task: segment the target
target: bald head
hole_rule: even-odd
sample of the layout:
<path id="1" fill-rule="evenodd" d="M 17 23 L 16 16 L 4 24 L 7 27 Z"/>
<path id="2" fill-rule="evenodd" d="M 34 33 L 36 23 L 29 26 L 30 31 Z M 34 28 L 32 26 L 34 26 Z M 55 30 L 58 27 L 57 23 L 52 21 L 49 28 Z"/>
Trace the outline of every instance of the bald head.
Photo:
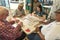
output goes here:
<path id="1" fill-rule="evenodd" d="M 2 19 L 6 19 L 9 13 L 7 9 L 5 7 L 1 6 L 0 7 L 0 21 Z"/>
<path id="2" fill-rule="evenodd" d="M 1 6 L 0 7 L 0 15 L 8 13 L 8 11 L 5 7 Z"/>

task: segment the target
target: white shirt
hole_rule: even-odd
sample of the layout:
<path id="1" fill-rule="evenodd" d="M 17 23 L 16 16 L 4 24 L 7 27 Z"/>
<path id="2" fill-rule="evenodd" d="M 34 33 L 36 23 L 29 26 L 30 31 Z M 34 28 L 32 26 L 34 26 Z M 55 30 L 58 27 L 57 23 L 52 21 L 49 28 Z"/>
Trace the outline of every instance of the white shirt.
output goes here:
<path id="1" fill-rule="evenodd" d="M 53 2 L 53 6 L 52 4 L 51 10 L 48 17 L 49 19 L 51 16 L 51 19 L 55 19 L 55 13 L 54 12 L 58 9 L 60 8 L 60 0 L 52 0 Z"/>
<path id="2" fill-rule="evenodd" d="M 47 25 L 43 25 L 43 29 L 42 27 L 41 31 L 44 36 L 48 33 L 48 31 L 52 30 L 51 29 L 53 24 L 55 24 L 55 21 Z"/>
<path id="3" fill-rule="evenodd" d="M 53 22 L 49 24 L 47 24 L 49 25 L 45 27 L 45 30 L 43 27 L 41 31 L 45 37 L 45 40 L 60 40 L 60 22 L 57 22 L 55 21 Z"/>

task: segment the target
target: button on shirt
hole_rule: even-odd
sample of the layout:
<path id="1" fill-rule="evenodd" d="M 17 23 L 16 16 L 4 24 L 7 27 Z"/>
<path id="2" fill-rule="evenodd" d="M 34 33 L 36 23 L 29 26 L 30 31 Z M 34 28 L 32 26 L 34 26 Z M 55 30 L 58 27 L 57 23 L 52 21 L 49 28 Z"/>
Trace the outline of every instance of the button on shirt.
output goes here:
<path id="1" fill-rule="evenodd" d="M 55 21 L 51 23 L 42 28 L 41 32 L 42 32 L 45 37 L 45 40 L 60 40 L 60 22 L 57 22 Z"/>

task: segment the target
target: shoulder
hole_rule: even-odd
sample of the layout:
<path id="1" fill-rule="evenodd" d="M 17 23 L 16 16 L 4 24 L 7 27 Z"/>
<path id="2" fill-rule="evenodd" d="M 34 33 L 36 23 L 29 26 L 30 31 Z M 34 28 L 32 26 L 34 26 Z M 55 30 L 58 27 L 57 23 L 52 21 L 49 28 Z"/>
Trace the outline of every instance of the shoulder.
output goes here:
<path id="1" fill-rule="evenodd" d="M 40 5 L 42 4 L 39 2 L 37 2 L 38 7 Z"/>
<path id="2" fill-rule="evenodd" d="M 9 27 L 13 28 L 11 24 L 10 23 L 6 21 L 4 22 L 5 21 L 0 21 L 0 27 L 2 27 L 6 28 L 4 27 L 9 28 Z"/>
<path id="3" fill-rule="evenodd" d="M 49 22 L 48 26 L 51 26 L 55 24 L 56 22 L 55 21 L 50 23 Z"/>
<path id="4" fill-rule="evenodd" d="M 51 28 L 52 25 L 55 24 L 55 20 L 54 22 L 50 23 L 47 25 L 43 25 L 43 28 L 41 29 L 46 29 L 44 28 L 48 29 Z"/>

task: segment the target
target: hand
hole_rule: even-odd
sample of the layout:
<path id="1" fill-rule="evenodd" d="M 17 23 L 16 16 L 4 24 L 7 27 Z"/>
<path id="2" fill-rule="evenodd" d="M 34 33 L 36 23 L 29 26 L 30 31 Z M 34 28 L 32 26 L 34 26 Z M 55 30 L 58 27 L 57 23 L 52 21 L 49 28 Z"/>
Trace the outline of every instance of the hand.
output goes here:
<path id="1" fill-rule="evenodd" d="M 40 31 L 39 27 L 37 27 L 35 31 L 38 32 Z"/>
<path id="2" fill-rule="evenodd" d="M 20 20 L 15 20 L 16 23 L 19 23 Z"/>
<path id="3" fill-rule="evenodd" d="M 18 26 L 19 24 L 22 28 L 23 24 L 22 22 L 18 22 Z"/>
<path id="4" fill-rule="evenodd" d="M 16 18 L 11 19 L 17 23 L 20 21 L 19 19 L 15 17 Z"/>
<path id="5" fill-rule="evenodd" d="M 23 25 L 23 23 L 22 22 L 18 22 L 17 28 L 19 29 L 17 30 L 21 30 L 21 28 Z"/>
<path id="6" fill-rule="evenodd" d="M 36 14 L 32 13 L 32 16 L 38 16 Z"/>

